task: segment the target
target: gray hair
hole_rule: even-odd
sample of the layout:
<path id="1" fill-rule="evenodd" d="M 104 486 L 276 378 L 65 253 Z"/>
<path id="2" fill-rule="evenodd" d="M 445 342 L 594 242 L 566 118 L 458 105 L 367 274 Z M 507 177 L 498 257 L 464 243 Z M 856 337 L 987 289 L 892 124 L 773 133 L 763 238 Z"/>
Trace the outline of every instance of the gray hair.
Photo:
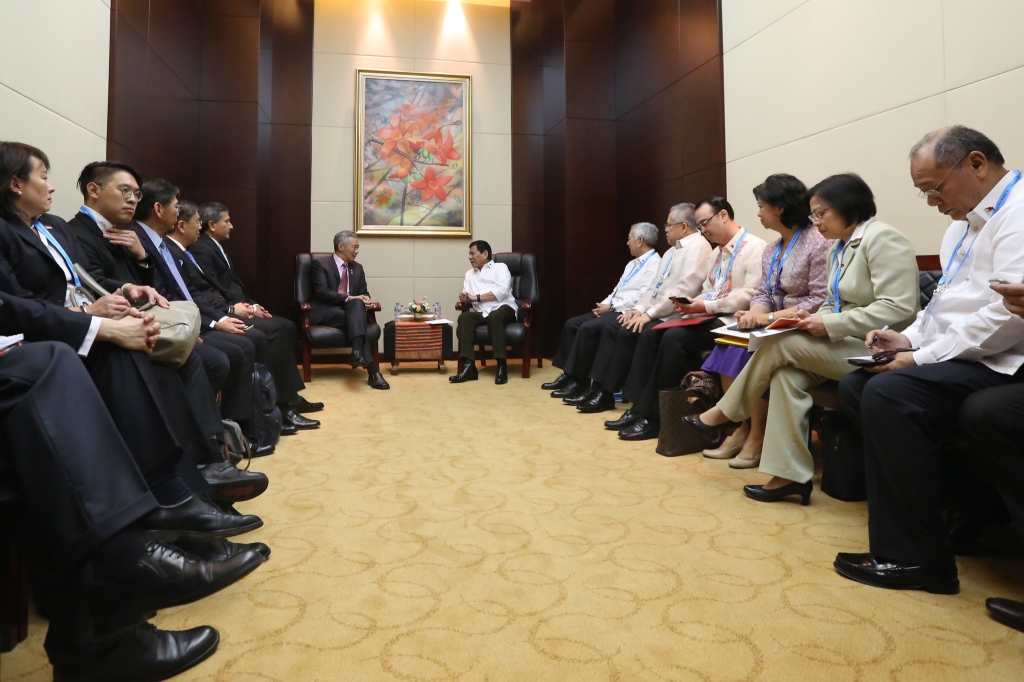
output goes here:
<path id="1" fill-rule="evenodd" d="M 669 218 L 672 222 L 683 223 L 696 230 L 697 221 L 695 215 L 695 206 L 691 203 L 680 203 L 675 205 L 670 209 Z"/>
<path id="2" fill-rule="evenodd" d="M 630 233 L 631 237 L 640 237 L 648 246 L 655 247 L 658 241 L 658 230 L 656 226 L 648 222 L 640 222 L 631 226 Z"/>
<path id="3" fill-rule="evenodd" d="M 333 239 L 334 249 L 336 252 L 341 244 L 347 246 L 351 241 L 353 239 L 357 237 L 356 233 L 350 230 L 345 230 L 337 233 Z"/>
<path id="4" fill-rule="evenodd" d="M 941 168 L 950 167 L 962 160 L 973 151 L 981 152 L 991 162 L 998 165 L 1004 165 L 1005 161 L 997 145 L 983 133 L 962 125 L 955 125 L 933 131 L 924 136 L 911 150 L 909 158 L 913 159 L 926 150 L 931 150 L 936 167 Z"/>

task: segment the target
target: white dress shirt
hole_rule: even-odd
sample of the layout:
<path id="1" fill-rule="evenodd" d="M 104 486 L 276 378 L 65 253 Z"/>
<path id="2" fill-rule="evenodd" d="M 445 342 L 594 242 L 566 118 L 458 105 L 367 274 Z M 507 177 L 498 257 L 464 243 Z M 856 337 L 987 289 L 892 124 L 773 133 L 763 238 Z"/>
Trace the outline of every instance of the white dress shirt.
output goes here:
<path id="1" fill-rule="evenodd" d="M 654 248 L 650 251 L 628 262 L 615 288 L 600 304 L 609 306 L 613 311 L 623 312 L 631 309 L 650 287 L 658 274 L 661 257 Z"/>
<path id="2" fill-rule="evenodd" d="M 65 276 L 66 284 L 66 293 L 63 305 L 67 308 L 73 307 L 79 305 L 73 298 L 74 288 L 74 281 L 71 273 L 64 258 L 54 247 L 50 242 L 39 230 L 48 228 L 37 221 L 32 229 L 60 268 Z"/>
<path id="3" fill-rule="evenodd" d="M 766 242 L 762 239 L 741 229 L 724 247 L 715 248 L 708 257 L 708 275 L 704 283 L 701 297 L 704 301 L 707 312 L 714 314 L 726 314 L 749 309 L 750 302 L 760 285 L 762 272 L 761 261 Z M 716 287 L 716 282 L 712 278 L 717 272 L 725 272 L 743 233 L 747 232 L 733 261 L 732 272 L 727 274 L 720 287 Z"/>
<path id="4" fill-rule="evenodd" d="M 480 313 L 485 317 L 503 305 L 507 305 L 517 312 L 518 308 L 511 291 L 512 281 L 510 271 L 505 264 L 490 261 L 478 270 L 474 268 L 467 271 L 464 281 L 463 290 L 473 296 L 491 293 L 495 296 L 496 300 L 492 301 L 472 302 L 473 309 Z"/>
<path id="5" fill-rule="evenodd" d="M 1014 177 L 1012 172 L 1007 174 L 963 221 L 954 221 L 946 231 L 940 251 L 940 260 L 950 277 L 945 290 L 932 307 L 930 321 L 922 334 L 924 310 L 904 333 L 918 349 L 914 354 L 914 361 L 920 365 L 955 359 L 980 362 L 995 371 L 1004 374 L 1014 374 L 1024 363 L 1024 320 L 1006 310 L 1001 296 L 989 288 L 989 279 L 1000 278 L 1013 283 L 1024 281 L 1024 179 L 1015 187 L 998 213 L 992 213 L 999 199 Z M 966 260 L 957 272 L 957 267 L 966 253 Z"/>
<path id="6" fill-rule="evenodd" d="M 101 231 L 104 235 L 107 231 L 107 230 L 113 228 L 113 224 L 103 216 L 97 212 L 82 204 L 80 211 L 90 216 L 97 225 Z"/>
<path id="7" fill-rule="evenodd" d="M 692 298 L 699 295 L 708 273 L 708 260 L 712 250 L 708 241 L 699 233 L 694 232 L 680 240 L 663 255 L 658 276 L 654 283 L 640 299 L 634 309 L 654 319 L 671 319 L 679 317 L 673 306 L 671 296 Z"/>

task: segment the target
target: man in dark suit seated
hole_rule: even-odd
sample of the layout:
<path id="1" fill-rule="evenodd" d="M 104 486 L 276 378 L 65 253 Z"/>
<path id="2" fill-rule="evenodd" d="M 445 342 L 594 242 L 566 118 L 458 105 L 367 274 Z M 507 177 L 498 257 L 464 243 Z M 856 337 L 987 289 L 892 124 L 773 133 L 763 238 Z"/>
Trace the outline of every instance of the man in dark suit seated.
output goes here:
<path id="1" fill-rule="evenodd" d="M 187 248 L 200 272 L 210 285 L 233 309 L 233 315 L 252 325 L 265 334 L 273 347 L 287 349 L 287 362 L 280 367 L 274 366 L 274 374 L 279 392 L 286 398 L 288 408 L 300 413 L 320 412 L 325 406 L 322 402 L 312 403 L 297 393 L 306 389 L 291 353 L 296 341 L 297 331 L 295 324 L 287 318 L 275 316 L 248 296 L 229 259 L 221 244 L 228 239 L 233 228 L 230 214 L 226 206 L 216 202 L 209 202 L 199 207 L 200 233 L 197 239 Z M 179 214 L 179 223 L 186 216 Z"/>
<path id="2" fill-rule="evenodd" d="M 373 359 L 370 346 L 366 339 L 367 327 L 366 309 L 371 301 L 363 268 L 356 260 L 359 250 L 359 240 L 354 232 L 346 230 L 334 235 L 334 255 L 315 259 L 312 263 L 311 284 L 313 295 L 309 318 L 311 324 L 335 327 L 344 331 L 351 344 L 353 364 L 368 369 L 368 383 L 372 388 L 385 390 L 390 388 Z"/>
<path id="3" fill-rule="evenodd" d="M 115 344 L 123 352 L 144 352 L 154 344 L 160 329 L 149 317 L 108 320 L 72 312 L 48 303 L 0 294 L 0 335 L 24 334 L 28 343 L 0 351 L 0 499 L 12 503 L 9 528 L 31 565 L 38 599 L 50 619 L 45 645 L 56 679 L 163 680 L 197 664 L 215 651 L 220 635 L 208 625 L 179 632 L 160 631 L 145 622 L 153 611 L 190 603 L 216 592 L 248 574 L 265 561 L 259 551 L 237 545 L 233 555 L 201 560 L 147 535 L 155 527 L 171 539 L 183 529 L 150 521 L 161 509 L 105 407 L 104 401 L 75 353 L 91 355 L 100 345 Z"/>

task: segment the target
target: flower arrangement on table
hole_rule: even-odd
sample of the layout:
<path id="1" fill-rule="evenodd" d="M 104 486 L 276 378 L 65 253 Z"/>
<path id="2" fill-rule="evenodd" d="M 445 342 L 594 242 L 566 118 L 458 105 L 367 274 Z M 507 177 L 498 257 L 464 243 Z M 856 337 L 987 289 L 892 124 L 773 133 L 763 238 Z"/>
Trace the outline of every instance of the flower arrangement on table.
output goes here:
<path id="1" fill-rule="evenodd" d="M 414 301 L 408 304 L 407 308 L 414 321 L 421 321 L 432 320 L 436 317 L 433 312 L 432 306 L 425 299 L 418 301 Z"/>

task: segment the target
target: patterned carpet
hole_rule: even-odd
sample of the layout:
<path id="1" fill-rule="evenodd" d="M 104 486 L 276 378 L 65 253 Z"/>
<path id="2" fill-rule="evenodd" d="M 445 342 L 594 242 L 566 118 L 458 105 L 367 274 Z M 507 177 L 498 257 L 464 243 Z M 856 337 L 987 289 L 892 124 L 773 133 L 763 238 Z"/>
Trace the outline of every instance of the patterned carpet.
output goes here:
<path id="1" fill-rule="evenodd" d="M 455 387 L 425 366 L 390 378 L 391 392 L 369 391 L 363 373 L 331 368 L 318 371 L 305 395 L 328 403 L 321 430 L 287 438 L 276 454 L 254 464 L 271 475 L 271 490 L 243 508 L 264 517 L 267 526 L 250 537 L 272 545 L 272 560 L 242 582 L 197 604 L 162 612 L 156 624 L 173 629 L 212 623 L 223 635 L 218 654 L 178 679 L 277 682 L 350 680 L 491 682 L 661 680 L 991 681 L 1024 679 L 1024 636 L 989 620 L 982 603 L 990 595 L 1024 599 L 1023 560 L 1013 556 L 960 560 L 963 591 L 956 597 L 869 589 L 838 577 L 830 566 L 836 552 L 866 548 L 866 506 L 838 502 L 815 490 L 811 506 L 757 503 L 742 497 L 740 486 L 765 477 L 697 456 L 669 459 L 656 456 L 653 443 L 625 444 L 600 427 L 607 415 L 580 415 L 538 390 L 556 371 L 547 368 L 522 381 L 515 365 L 508 386 L 493 386 L 493 366 L 475 383 Z M 29 640 L 3 659 L 3 680 L 46 680 L 51 674 L 41 647 L 45 624 L 33 621 Z"/>

